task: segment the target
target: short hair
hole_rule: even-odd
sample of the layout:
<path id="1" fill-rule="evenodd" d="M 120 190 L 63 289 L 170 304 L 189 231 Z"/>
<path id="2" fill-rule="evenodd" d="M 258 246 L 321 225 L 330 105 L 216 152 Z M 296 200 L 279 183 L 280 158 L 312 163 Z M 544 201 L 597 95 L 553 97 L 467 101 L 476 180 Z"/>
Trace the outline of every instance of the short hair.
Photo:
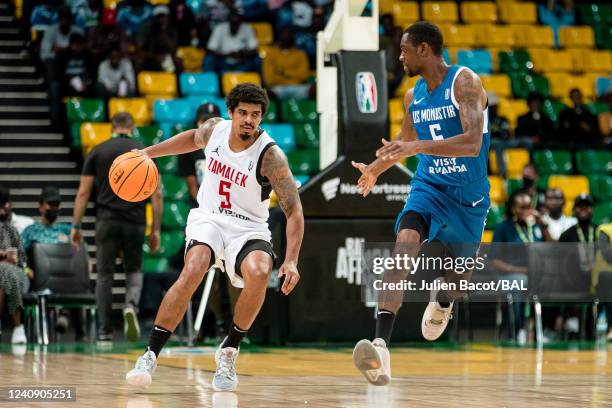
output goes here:
<path id="1" fill-rule="evenodd" d="M 505 211 L 505 214 L 508 219 L 511 219 L 513 215 L 512 212 L 512 208 L 519 197 L 524 195 L 531 198 L 531 196 L 527 190 L 522 188 L 516 190 L 512 192 L 508 199 Z"/>
<path id="2" fill-rule="evenodd" d="M 569 91 L 569 95 L 570 95 L 576 92 L 580 94 L 581 96 L 582 94 L 581 89 L 577 88 L 573 88 Z"/>
<path id="3" fill-rule="evenodd" d="M 443 41 L 443 36 L 439 28 L 435 24 L 425 21 L 420 21 L 413 24 L 404 31 L 404 35 L 408 34 L 411 42 L 415 47 L 423 43 L 427 43 L 437 57 L 442 55 Z"/>
<path id="4" fill-rule="evenodd" d="M 227 96 L 226 105 L 232 113 L 239 103 L 260 104 L 262 109 L 262 115 L 266 113 L 269 103 L 269 99 L 265 90 L 259 86 L 252 83 L 242 83 L 232 89 Z"/>
<path id="5" fill-rule="evenodd" d="M 133 118 L 131 114 L 127 112 L 117 112 L 111 119 L 112 129 L 130 129 L 134 127 L 134 122 Z"/>
<path id="6" fill-rule="evenodd" d="M 197 110 L 195 119 L 196 123 L 205 121 L 211 118 L 220 116 L 221 114 L 220 109 L 215 104 L 209 103 L 205 103 L 200 105 Z"/>

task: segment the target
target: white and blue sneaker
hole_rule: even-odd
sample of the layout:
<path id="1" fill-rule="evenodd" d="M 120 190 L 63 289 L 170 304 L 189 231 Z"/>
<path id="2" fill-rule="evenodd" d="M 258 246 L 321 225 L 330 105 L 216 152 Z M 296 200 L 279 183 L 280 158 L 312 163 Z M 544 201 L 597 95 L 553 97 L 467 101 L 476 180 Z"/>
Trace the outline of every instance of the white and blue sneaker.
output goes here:
<path id="1" fill-rule="evenodd" d="M 229 392 L 233 391 L 237 388 L 238 382 L 236 371 L 236 362 L 239 352 L 239 348 L 227 347 L 221 349 L 221 344 L 215 353 L 216 371 L 212 383 L 212 387 L 214 391 L 224 391 Z"/>
<path id="2" fill-rule="evenodd" d="M 142 355 L 142 356 L 138 358 L 134 368 L 127 373 L 125 378 L 128 383 L 133 386 L 148 388 L 152 381 L 152 377 L 157 365 L 157 359 L 154 352 L 149 350 Z"/>

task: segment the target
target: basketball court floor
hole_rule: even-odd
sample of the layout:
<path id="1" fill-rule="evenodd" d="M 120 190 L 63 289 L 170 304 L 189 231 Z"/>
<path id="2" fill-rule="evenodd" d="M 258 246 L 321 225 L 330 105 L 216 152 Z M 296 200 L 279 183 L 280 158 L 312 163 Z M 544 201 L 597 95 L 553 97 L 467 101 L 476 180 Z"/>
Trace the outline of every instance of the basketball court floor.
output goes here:
<path id="1" fill-rule="evenodd" d="M 213 348 L 175 348 L 170 355 L 162 353 L 152 386 L 148 390 L 136 391 L 125 385 L 124 376 L 142 350 L 122 348 L 120 344 L 105 353 L 91 346 L 49 347 L 48 351 L 32 345 L 24 356 L 16 356 L 5 346 L 0 354 L 0 387 L 53 385 L 76 388 L 77 403 L 43 402 L 14 403 L 0 402 L 0 406 L 50 407 L 181 407 L 371 407 L 376 408 L 399 407 L 612 407 L 612 363 L 606 348 L 525 349 L 476 344 L 471 346 L 451 347 L 444 346 L 392 348 L 393 381 L 389 387 L 375 387 L 370 385 L 353 369 L 350 348 L 244 348 L 238 358 L 239 386 L 236 393 L 214 393 L 210 386 L 214 365 Z"/>

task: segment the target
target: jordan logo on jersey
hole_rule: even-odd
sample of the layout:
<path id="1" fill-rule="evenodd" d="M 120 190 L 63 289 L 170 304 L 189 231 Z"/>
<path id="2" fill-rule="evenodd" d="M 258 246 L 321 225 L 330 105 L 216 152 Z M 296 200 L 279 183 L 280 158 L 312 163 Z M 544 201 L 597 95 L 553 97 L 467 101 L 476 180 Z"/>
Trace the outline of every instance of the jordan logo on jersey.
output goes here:
<path id="1" fill-rule="evenodd" d="M 241 187 L 246 187 L 246 183 L 248 175 L 236 170 L 230 166 L 222 163 L 218 161 L 211 157 L 208 168 L 208 171 L 229 180 L 235 184 Z"/>

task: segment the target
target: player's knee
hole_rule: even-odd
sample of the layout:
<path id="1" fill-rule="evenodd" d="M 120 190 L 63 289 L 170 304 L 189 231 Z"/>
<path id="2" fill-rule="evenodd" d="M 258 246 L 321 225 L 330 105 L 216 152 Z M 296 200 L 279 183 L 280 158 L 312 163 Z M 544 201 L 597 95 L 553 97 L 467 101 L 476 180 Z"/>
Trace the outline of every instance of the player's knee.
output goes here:
<path id="1" fill-rule="evenodd" d="M 208 269 L 209 263 L 209 257 L 205 256 L 197 256 L 195 257 L 191 257 L 185 264 L 182 272 L 180 278 L 184 283 L 189 285 L 200 282 Z"/>
<path id="2" fill-rule="evenodd" d="M 253 282 L 255 284 L 267 284 L 270 276 L 271 268 L 268 262 L 258 261 L 260 262 L 251 262 L 247 264 L 243 265 L 243 272 L 247 281 Z"/>
<path id="3" fill-rule="evenodd" d="M 421 240 L 421 237 L 420 237 L 418 232 L 412 229 L 403 229 L 398 232 L 396 240 L 397 242 L 407 244 L 420 244 Z"/>

